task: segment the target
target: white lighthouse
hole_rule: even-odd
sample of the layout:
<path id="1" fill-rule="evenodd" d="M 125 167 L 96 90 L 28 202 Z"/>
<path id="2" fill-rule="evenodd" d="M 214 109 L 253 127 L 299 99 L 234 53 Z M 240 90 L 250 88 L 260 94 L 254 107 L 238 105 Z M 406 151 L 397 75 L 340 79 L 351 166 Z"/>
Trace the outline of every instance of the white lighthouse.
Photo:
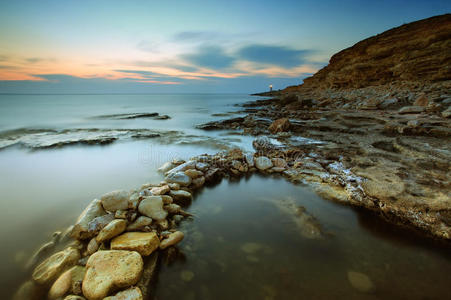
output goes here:
<path id="1" fill-rule="evenodd" d="M 269 86 L 269 91 L 272 92 L 273 85 L 271 83 Z"/>

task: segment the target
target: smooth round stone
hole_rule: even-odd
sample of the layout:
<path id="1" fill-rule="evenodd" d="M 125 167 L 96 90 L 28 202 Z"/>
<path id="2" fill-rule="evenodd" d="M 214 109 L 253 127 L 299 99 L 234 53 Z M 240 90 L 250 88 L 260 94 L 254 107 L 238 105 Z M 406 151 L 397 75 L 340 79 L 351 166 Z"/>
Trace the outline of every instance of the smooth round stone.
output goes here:
<path id="1" fill-rule="evenodd" d="M 353 288 L 363 293 L 369 293 L 374 292 L 375 288 L 374 284 L 368 276 L 362 273 L 353 271 L 348 271 L 347 276 L 349 281 Z"/>
<path id="2" fill-rule="evenodd" d="M 203 172 L 200 171 L 195 169 L 189 169 L 184 172 L 185 174 L 186 175 L 192 178 L 193 179 L 197 178 L 201 176 L 203 176 Z"/>
<path id="3" fill-rule="evenodd" d="M 160 249 L 165 249 L 178 243 L 183 240 L 184 236 L 183 232 L 179 231 L 175 231 L 177 232 L 172 233 L 165 239 L 160 243 Z"/>
<path id="4" fill-rule="evenodd" d="M 166 178 L 165 178 L 168 183 L 176 183 L 180 185 L 181 186 L 186 186 L 190 185 L 192 180 L 191 177 L 190 177 L 183 172 L 177 172 L 173 173 L 169 173 Z"/>
<path id="5" fill-rule="evenodd" d="M 109 211 L 114 212 L 117 210 L 125 210 L 128 208 L 128 204 L 129 198 L 130 197 L 129 192 L 128 192 L 124 190 L 117 190 L 104 194 L 101 198 L 102 204 L 105 210 Z"/>
<path id="6" fill-rule="evenodd" d="M 80 258 L 80 254 L 78 250 L 70 247 L 62 251 L 58 252 L 54 254 L 48 258 L 46 260 L 36 267 L 32 275 L 33 280 L 39 284 L 46 285 L 50 283 L 55 279 L 65 270 L 73 266 L 77 263 Z"/>
<path id="7" fill-rule="evenodd" d="M 271 168 L 273 165 L 272 161 L 268 158 L 264 156 L 260 156 L 255 159 L 255 164 L 257 168 L 257 169 L 261 170 L 265 170 Z"/>
<path id="8" fill-rule="evenodd" d="M 143 271 L 143 261 L 139 253 L 134 251 L 114 250 L 108 250 L 104 251 L 99 251 L 95 253 L 88 259 L 87 265 L 87 270 L 82 284 L 83 294 L 90 300 L 100 300 L 108 296 L 112 289 L 120 289 L 135 285 L 138 281 Z"/>
<path id="9" fill-rule="evenodd" d="M 167 217 L 167 213 L 163 208 L 163 200 L 161 196 L 150 196 L 145 198 L 144 198 L 141 202 L 138 207 L 138 209 L 140 213 L 157 221 L 163 220 Z"/>
<path id="10" fill-rule="evenodd" d="M 127 250 L 139 252 L 138 253 L 143 256 L 147 256 L 151 254 L 155 250 L 159 248 L 160 242 L 158 236 L 153 232 L 127 232 L 115 238 L 111 242 L 111 250 Z"/>
<path id="11" fill-rule="evenodd" d="M 97 242 L 100 243 L 104 241 L 109 240 L 114 237 L 125 231 L 127 224 L 126 220 L 120 219 L 116 219 L 112 221 L 106 226 L 101 230 L 96 238 Z"/>
<path id="12" fill-rule="evenodd" d="M 140 230 L 146 226 L 150 225 L 152 223 L 152 219 L 148 217 L 144 216 L 140 216 L 131 224 L 125 229 L 128 231 L 135 231 Z"/>
<path id="13" fill-rule="evenodd" d="M 49 291 L 48 295 L 48 299 L 51 300 L 58 299 L 62 297 L 68 293 L 73 292 L 73 288 L 77 281 L 82 281 L 85 274 L 86 268 L 82 266 L 75 266 L 70 269 L 62 274 L 53 284 Z"/>

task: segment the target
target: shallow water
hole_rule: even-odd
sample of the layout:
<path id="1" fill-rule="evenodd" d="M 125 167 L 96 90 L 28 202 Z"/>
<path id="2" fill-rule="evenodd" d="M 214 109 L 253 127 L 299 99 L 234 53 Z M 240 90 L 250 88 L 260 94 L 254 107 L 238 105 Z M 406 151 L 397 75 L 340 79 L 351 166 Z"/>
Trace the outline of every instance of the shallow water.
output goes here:
<path id="1" fill-rule="evenodd" d="M 280 178 L 266 178 L 255 176 L 236 182 L 223 181 L 219 186 L 202 190 L 188 210 L 195 214 L 195 219 L 182 225 L 181 230 L 186 232 L 186 238 L 179 246 L 183 255 L 169 265 L 162 263 L 154 299 L 444 299 L 448 297 L 451 271 L 451 255 L 448 248 L 438 246 L 412 233 L 386 224 L 376 217 L 321 199 L 306 187 L 293 185 Z M 280 207 L 282 202 L 305 207 L 305 212 L 314 217 L 322 227 L 323 234 L 315 238 L 305 232 L 302 222 L 297 222 L 302 216 Z M 352 287 L 348 279 L 348 271 L 360 272 L 368 276 L 376 288 L 372 293 L 363 293 Z"/>

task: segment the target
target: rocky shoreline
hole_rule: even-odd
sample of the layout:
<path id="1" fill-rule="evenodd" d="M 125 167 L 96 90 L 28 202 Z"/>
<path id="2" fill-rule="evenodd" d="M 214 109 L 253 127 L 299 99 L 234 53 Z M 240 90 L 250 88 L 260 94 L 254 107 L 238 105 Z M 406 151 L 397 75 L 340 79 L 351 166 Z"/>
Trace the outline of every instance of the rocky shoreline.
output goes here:
<path id="1" fill-rule="evenodd" d="M 308 184 L 322 197 L 344 204 L 361 207 L 375 211 L 391 222 L 413 226 L 440 238 L 450 239 L 450 227 L 439 218 L 440 212 L 430 210 L 426 212 L 420 208 L 400 207 L 385 201 L 380 195 L 397 192 L 396 183 L 386 189 L 387 182 L 379 182 L 394 174 L 386 173 L 383 177 L 377 167 L 365 176 L 348 165 L 352 162 L 348 154 L 356 155 L 358 151 L 349 152 L 333 143 L 295 136 L 285 131 L 295 128 L 288 119 L 278 119 L 265 129 L 275 134 L 256 138 L 253 143 L 255 151 L 246 153 L 239 149 L 220 152 L 214 155 L 200 155 L 188 161 L 177 159 L 163 165 L 158 171 L 165 173 L 165 180 L 157 184 L 145 184 L 139 189 L 128 191 L 114 191 L 92 201 L 79 217 L 74 225 L 63 232 L 55 232 L 52 241 L 42 246 L 26 265 L 32 273 L 31 278 L 20 287 L 14 299 L 81 299 L 145 299 L 151 295 L 151 282 L 155 279 L 158 261 L 171 261 L 177 254 L 175 245 L 184 239 L 184 234 L 176 229 L 182 220 L 193 217 L 182 209 L 190 204 L 196 192 L 205 185 L 213 185 L 225 178 L 236 178 L 258 172 L 264 174 L 277 174 L 293 182 Z"/>

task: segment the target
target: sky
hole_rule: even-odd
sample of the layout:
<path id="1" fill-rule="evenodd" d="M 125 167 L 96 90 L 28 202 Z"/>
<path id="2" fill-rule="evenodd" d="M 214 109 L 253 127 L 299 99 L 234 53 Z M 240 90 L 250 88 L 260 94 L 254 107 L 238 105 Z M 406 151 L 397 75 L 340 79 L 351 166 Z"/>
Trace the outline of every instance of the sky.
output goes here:
<path id="1" fill-rule="evenodd" d="M 326 65 L 333 54 L 354 44 L 361 40 L 402 24 L 433 16 L 451 12 L 451 1 L 431 0 L 422 1 L 410 0 L 347 0 L 335 1 L 325 0 L 269 1 L 263 0 L 191 1 L 98 0 L 94 1 L 82 0 L 0 0 L 0 93 L 250 93 L 267 90 L 270 83 L 277 89 L 298 84 Z"/>

